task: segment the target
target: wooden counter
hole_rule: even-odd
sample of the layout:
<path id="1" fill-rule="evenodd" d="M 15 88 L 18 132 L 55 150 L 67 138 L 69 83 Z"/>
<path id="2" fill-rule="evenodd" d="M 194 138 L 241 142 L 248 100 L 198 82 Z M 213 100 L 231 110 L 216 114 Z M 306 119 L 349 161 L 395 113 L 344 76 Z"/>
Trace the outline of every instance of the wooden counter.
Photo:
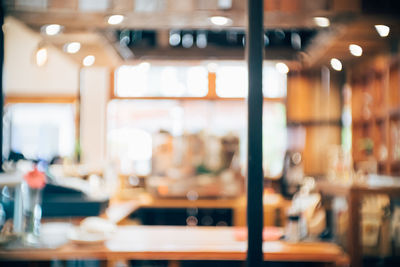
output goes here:
<path id="1" fill-rule="evenodd" d="M 118 231 L 104 245 L 84 246 L 69 243 L 57 249 L 34 249 L 8 250 L 0 249 L 0 260 L 21 260 L 32 261 L 58 259 L 62 260 L 73 259 L 95 259 L 112 261 L 117 260 L 132 260 L 136 259 L 151 260 L 237 260 L 244 261 L 246 257 L 247 242 L 235 240 L 235 227 L 191 227 L 139 226 L 119 226 Z M 293 244 L 279 241 L 264 242 L 263 248 L 265 261 L 294 261 L 331 263 L 335 264 L 342 261 L 344 257 L 343 251 L 337 245 L 330 243 L 299 243 Z"/>

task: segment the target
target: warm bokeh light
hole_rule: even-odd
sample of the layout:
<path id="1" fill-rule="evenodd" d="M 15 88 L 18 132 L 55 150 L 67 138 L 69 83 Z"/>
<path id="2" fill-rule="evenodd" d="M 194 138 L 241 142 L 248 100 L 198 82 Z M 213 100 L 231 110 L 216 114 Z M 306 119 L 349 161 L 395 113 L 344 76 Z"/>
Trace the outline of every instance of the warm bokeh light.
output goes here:
<path id="1" fill-rule="evenodd" d="M 80 49 L 81 48 L 81 44 L 78 42 L 72 42 L 67 44 L 66 44 L 64 48 L 64 50 L 68 53 L 73 54 L 77 53 Z"/>
<path id="2" fill-rule="evenodd" d="M 87 67 L 92 66 L 94 64 L 95 60 L 95 56 L 91 55 L 86 56 L 83 60 L 83 65 Z"/>
<path id="3" fill-rule="evenodd" d="M 314 21 L 317 26 L 322 27 L 328 27 L 330 26 L 330 22 L 328 18 L 324 17 L 314 17 Z"/>
<path id="4" fill-rule="evenodd" d="M 342 65 L 341 61 L 335 58 L 332 58 L 330 62 L 331 65 L 333 69 L 337 71 L 341 71 L 342 69 Z"/>
<path id="5" fill-rule="evenodd" d="M 108 20 L 108 24 L 113 25 L 117 25 L 121 23 L 122 23 L 123 19 L 124 21 L 124 16 L 122 15 L 113 15 L 109 17 Z"/>
<path id="6" fill-rule="evenodd" d="M 45 25 L 44 27 L 44 31 L 46 34 L 51 36 L 56 35 L 60 33 L 62 29 L 61 25 L 57 24 L 51 24 L 49 25 Z"/>
<path id="7" fill-rule="evenodd" d="M 278 72 L 282 73 L 283 74 L 287 74 L 289 72 L 289 68 L 288 67 L 285 63 L 281 62 L 278 62 L 275 66 Z"/>
<path id="8" fill-rule="evenodd" d="M 45 65 L 47 61 L 48 57 L 48 52 L 46 48 L 42 48 L 38 50 L 37 49 L 36 56 L 36 65 L 40 67 Z"/>
<path id="9" fill-rule="evenodd" d="M 220 26 L 230 25 L 232 22 L 233 21 L 229 18 L 221 16 L 214 16 L 210 18 L 211 23 L 215 25 Z"/>
<path id="10" fill-rule="evenodd" d="M 378 33 L 381 37 L 387 37 L 389 35 L 390 31 L 390 27 L 389 27 L 385 25 L 375 25 L 375 28 Z"/>
<path id="11" fill-rule="evenodd" d="M 353 56 L 357 56 L 358 57 L 362 55 L 363 51 L 361 47 L 361 46 L 354 44 L 350 44 L 349 47 L 350 52 Z"/>

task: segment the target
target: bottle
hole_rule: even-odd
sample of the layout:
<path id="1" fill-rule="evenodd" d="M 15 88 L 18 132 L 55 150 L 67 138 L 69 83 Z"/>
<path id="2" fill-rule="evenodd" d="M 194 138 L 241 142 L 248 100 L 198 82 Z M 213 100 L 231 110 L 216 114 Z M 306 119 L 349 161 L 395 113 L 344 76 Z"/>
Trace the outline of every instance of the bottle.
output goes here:
<path id="1" fill-rule="evenodd" d="M 289 209 L 288 215 L 287 218 L 287 225 L 285 231 L 285 240 L 289 242 L 299 242 L 300 240 L 300 213 L 296 211 L 293 209 Z"/>

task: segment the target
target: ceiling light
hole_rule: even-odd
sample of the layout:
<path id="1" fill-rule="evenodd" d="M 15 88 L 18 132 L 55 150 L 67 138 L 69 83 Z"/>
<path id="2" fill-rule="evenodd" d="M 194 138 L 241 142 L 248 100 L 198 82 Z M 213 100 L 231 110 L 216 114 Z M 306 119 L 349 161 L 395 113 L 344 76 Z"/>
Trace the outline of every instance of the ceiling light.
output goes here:
<path id="1" fill-rule="evenodd" d="M 184 34 L 182 38 L 182 46 L 185 48 L 190 48 L 193 44 L 193 35 L 188 33 L 186 34 Z"/>
<path id="2" fill-rule="evenodd" d="M 350 44 L 349 47 L 350 53 L 353 55 L 358 57 L 362 55 L 363 51 L 361 47 L 358 45 L 354 44 Z"/>
<path id="3" fill-rule="evenodd" d="M 264 46 L 268 46 L 270 42 L 270 40 L 267 34 L 264 34 Z"/>
<path id="4" fill-rule="evenodd" d="M 273 36 L 278 40 L 276 41 L 280 41 L 280 42 L 284 40 L 286 35 L 284 31 L 281 29 L 276 29 L 275 31 L 274 29 Z"/>
<path id="5" fill-rule="evenodd" d="M 291 45 L 293 48 L 293 49 L 297 50 L 301 50 L 302 42 L 301 43 L 301 38 L 300 34 L 296 32 L 292 32 L 291 35 Z"/>
<path id="6" fill-rule="evenodd" d="M 112 25 L 116 25 L 121 23 L 124 19 L 124 16 L 122 15 L 113 15 L 109 17 L 108 20 L 108 24 Z"/>
<path id="7" fill-rule="evenodd" d="M 386 37 L 388 36 L 390 31 L 390 27 L 389 27 L 385 25 L 375 25 L 375 28 L 378 33 L 381 37 Z"/>
<path id="8" fill-rule="evenodd" d="M 218 0 L 218 8 L 221 9 L 228 9 L 232 8 L 232 0 Z"/>
<path id="9" fill-rule="evenodd" d="M 205 33 L 198 33 L 196 37 L 196 43 L 197 47 L 201 48 L 205 48 L 207 45 L 207 37 Z"/>
<path id="10" fill-rule="evenodd" d="M 230 25 L 232 22 L 233 21 L 229 18 L 221 16 L 214 16 L 210 18 L 211 23 L 213 23 L 215 25 L 219 26 Z"/>
<path id="11" fill-rule="evenodd" d="M 54 36 L 52 35 L 56 35 L 60 33 L 62 29 L 62 26 L 58 24 L 49 24 L 51 25 L 46 25 L 42 27 L 42 32 L 43 32 L 47 35 Z"/>
<path id="12" fill-rule="evenodd" d="M 341 61 L 335 58 L 332 58 L 330 62 L 331 65 L 333 69 L 337 71 L 341 71 L 342 69 L 342 65 Z"/>
<path id="13" fill-rule="evenodd" d="M 72 43 L 68 43 L 64 46 L 64 50 L 68 53 L 72 53 L 71 54 L 77 53 L 80 49 L 81 45 L 79 42 L 70 42 Z"/>
<path id="14" fill-rule="evenodd" d="M 46 48 L 41 48 L 37 50 L 36 55 L 35 57 L 37 66 L 39 66 L 40 67 L 45 65 L 47 61 L 48 57 L 48 53 Z"/>
<path id="15" fill-rule="evenodd" d="M 328 27 L 330 26 L 330 22 L 328 18 L 324 17 L 315 17 L 313 18 L 316 25 L 320 27 Z"/>
<path id="16" fill-rule="evenodd" d="M 279 73 L 286 74 L 290 71 L 289 70 L 288 66 L 284 63 L 282 62 L 278 62 L 278 64 L 277 62 L 275 66 L 276 68 L 276 69 Z"/>
<path id="17" fill-rule="evenodd" d="M 92 66 L 94 64 L 95 60 L 95 56 L 91 55 L 86 56 L 83 60 L 83 65 L 87 67 Z"/>
<path id="18" fill-rule="evenodd" d="M 170 32 L 169 40 L 169 44 L 172 46 L 177 46 L 181 42 L 181 38 L 180 33 L 176 32 Z"/>

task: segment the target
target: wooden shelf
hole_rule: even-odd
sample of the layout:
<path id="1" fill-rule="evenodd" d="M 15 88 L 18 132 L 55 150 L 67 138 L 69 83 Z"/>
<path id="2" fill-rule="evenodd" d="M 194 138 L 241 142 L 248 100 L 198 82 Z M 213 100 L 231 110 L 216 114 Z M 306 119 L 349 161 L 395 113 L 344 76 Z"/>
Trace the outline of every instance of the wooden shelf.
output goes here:
<path id="1" fill-rule="evenodd" d="M 397 127 L 396 123 L 400 121 L 400 57 L 391 55 L 387 57 L 382 61 L 371 60 L 370 63 L 371 68 L 359 72 L 353 75 L 350 79 L 352 82 L 352 100 L 353 122 L 352 126 L 353 132 L 353 158 L 355 163 L 364 160 L 359 146 L 362 139 L 369 138 L 373 144 L 373 153 L 378 160 L 380 153 L 380 148 L 383 146 L 387 148 L 388 155 L 392 155 L 394 148 L 397 144 L 393 138 L 393 127 Z M 378 172 L 382 174 L 398 174 L 400 169 L 400 164 L 393 163 L 388 159 L 378 164 Z M 363 114 L 369 115 L 369 119 L 362 119 Z"/>

